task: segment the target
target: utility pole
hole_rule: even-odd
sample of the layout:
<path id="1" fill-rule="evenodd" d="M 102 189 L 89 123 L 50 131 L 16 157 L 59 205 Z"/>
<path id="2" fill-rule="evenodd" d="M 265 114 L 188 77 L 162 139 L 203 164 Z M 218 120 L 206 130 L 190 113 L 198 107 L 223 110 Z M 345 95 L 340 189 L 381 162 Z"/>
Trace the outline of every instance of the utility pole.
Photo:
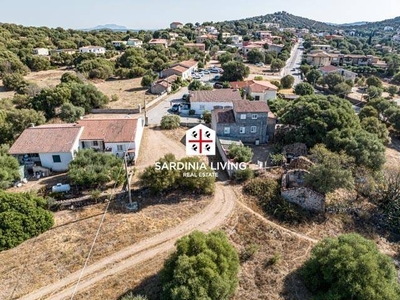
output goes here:
<path id="1" fill-rule="evenodd" d="M 127 186 L 129 201 L 129 205 L 132 206 L 132 199 L 130 187 L 130 180 L 128 170 L 127 159 L 126 161 L 127 152 L 124 152 L 124 162 L 126 174 Z"/>

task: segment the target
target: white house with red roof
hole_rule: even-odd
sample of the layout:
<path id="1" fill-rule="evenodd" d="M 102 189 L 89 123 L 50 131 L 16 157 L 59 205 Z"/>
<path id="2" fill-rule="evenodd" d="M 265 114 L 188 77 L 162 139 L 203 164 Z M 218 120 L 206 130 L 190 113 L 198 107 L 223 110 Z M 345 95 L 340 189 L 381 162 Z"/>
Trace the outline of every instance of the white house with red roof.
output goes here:
<path id="1" fill-rule="evenodd" d="M 248 80 L 246 81 L 242 81 L 230 82 L 231 87 L 234 89 L 243 89 L 247 95 L 251 96 L 254 100 L 259 101 L 266 101 L 276 99 L 277 95 L 278 88 L 274 85 L 268 81 L 262 80 L 263 81 Z"/>
<path id="2" fill-rule="evenodd" d="M 233 100 L 242 100 L 241 94 L 238 90 L 226 89 L 219 89 L 215 90 L 211 90 L 191 91 L 189 95 L 190 106 L 191 110 L 194 110 L 196 115 L 202 115 L 206 111 L 211 111 L 218 108 L 233 108 Z"/>
<path id="3" fill-rule="evenodd" d="M 125 153 L 135 162 L 139 154 L 144 125 L 144 121 L 142 117 L 137 118 L 101 119 L 84 119 L 77 122 L 79 123 L 42 125 L 25 129 L 10 148 L 9 153 L 17 158 L 21 164 L 30 169 L 34 166 L 41 166 L 58 172 L 67 171 L 69 164 L 74 158 L 77 151 L 90 148 L 102 152 L 113 154 L 122 157 Z"/>
<path id="4" fill-rule="evenodd" d="M 175 22 L 177 21 L 173 22 L 170 24 L 170 29 L 174 29 L 183 28 L 183 24 L 180 22 Z"/>
<path id="5" fill-rule="evenodd" d="M 332 65 L 328 65 L 328 66 L 321 67 L 318 69 L 322 74 L 324 77 L 329 74 L 332 73 L 337 73 L 343 76 L 347 79 L 350 79 L 354 81 L 357 76 L 357 73 L 338 67 Z"/>

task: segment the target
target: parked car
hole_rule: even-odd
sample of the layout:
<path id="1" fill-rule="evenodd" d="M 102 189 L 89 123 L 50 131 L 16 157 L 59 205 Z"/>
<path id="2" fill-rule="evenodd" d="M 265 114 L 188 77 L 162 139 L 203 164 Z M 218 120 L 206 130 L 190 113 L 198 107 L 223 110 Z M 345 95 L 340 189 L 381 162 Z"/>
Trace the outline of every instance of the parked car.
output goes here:
<path id="1" fill-rule="evenodd" d="M 259 62 L 255 64 L 256 66 L 261 67 L 265 65 L 263 64 L 265 63 Z"/>
<path id="2" fill-rule="evenodd" d="M 213 87 L 216 89 L 222 89 L 223 87 L 223 83 L 221 82 L 216 82 Z"/>
<path id="3" fill-rule="evenodd" d="M 218 69 L 212 68 L 214 69 L 210 69 L 210 73 L 219 73 L 219 69 Z"/>
<path id="4" fill-rule="evenodd" d="M 175 104 L 173 104 L 171 110 L 172 112 L 179 113 L 181 109 L 181 104 L 177 103 Z"/>
<path id="5" fill-rule="evenodd" d="M 202 70 L 203 74 L 210 74 L 210 71 L 208 70 L 203 70 L 203 72 Z"/>

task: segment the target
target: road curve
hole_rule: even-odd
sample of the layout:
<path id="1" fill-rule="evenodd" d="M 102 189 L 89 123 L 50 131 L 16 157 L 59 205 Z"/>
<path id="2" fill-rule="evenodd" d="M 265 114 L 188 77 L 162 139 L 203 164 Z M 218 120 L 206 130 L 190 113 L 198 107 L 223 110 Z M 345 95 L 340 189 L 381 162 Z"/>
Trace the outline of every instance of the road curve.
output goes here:
<path id="1" fill-rule="evenodd" d="M 235 206 L 236 196 L 232 189 L 222 183 L 217 183 L 215 196 L 211 203 L 203 210 L 174 228 L 168 230 L 150 238 L 139 242 L 109 256 L 88 266 L 85 271 L 79 284 L 77 290 L 79 292 L 88 288 L 97 282 L 108 276 L 121 272 L 153 257 L 160 253 L 173 249 L 176 241 L 183 236 L 188 234 L 194 230 L 198 230 L 206 232 L 218 227 L 222 225 L 232 212 Z M 60 299 L 71 298 L 81 271 L 77 271 L 57 282 L 43 287 L 24 296 L 20 299 L 28 300 L 37 299 L 49 299 L 56 300 Z"/>

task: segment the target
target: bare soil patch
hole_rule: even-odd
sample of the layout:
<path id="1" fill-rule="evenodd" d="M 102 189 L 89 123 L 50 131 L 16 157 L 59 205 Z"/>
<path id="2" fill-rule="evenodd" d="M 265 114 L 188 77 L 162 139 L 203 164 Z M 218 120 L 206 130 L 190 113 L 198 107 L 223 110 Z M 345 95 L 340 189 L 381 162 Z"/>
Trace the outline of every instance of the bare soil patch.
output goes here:
<path id="1" fill-rule="evenodd" d="M 93 83 L 97 88 L 111 99 L 111 95 L 117 95 L 119 100 L 110 102 L 106 107 L 114 109 L 130 108 L 134 108 L 136 109 L 140 104 L 143 109 L 145 103 L 147 103 L 155 99 L 157 96 L 147 93 L 147 89 L 143 88 L 140 84 L 142 78 L 134 78 L 136 79 L 113 80 L 100 81 Z"/>

